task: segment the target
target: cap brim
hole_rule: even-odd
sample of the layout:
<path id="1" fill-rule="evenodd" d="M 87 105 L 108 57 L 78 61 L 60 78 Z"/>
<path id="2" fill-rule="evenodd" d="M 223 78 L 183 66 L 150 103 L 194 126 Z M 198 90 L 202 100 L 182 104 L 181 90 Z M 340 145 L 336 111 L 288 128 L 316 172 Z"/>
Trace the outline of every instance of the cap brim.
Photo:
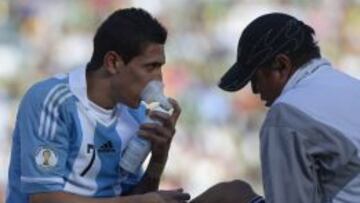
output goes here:
<path id="1" fill-rule="evenodd" d="M 250 80 L 255 72 L 256 71 L 249 69 L 244 68 L 246 67 L 240 67 L 239 63 L 235 63 L 222 77 L 218 85 L 218 87 L 222 89 L 223 90 L 231 92 L 237 91 L 243 88 Z"/>

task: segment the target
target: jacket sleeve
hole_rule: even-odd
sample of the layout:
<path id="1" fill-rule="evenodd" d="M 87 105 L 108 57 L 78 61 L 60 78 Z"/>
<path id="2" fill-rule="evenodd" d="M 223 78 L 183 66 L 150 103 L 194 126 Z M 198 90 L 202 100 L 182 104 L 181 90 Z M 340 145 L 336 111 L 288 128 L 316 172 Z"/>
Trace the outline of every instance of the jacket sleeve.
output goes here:
<path id="1" fill-rule="evenodd" d="M 316 172 L 315 164 L 311 157 L 307 153 L 307 145 L 304 138 L 299 131 L 287 127 L 269 126 L 264 126 L 261 132 L 261 152 L 262 170 L 266 203 L 321 203 L 320 199 L 318 183 Z"/>

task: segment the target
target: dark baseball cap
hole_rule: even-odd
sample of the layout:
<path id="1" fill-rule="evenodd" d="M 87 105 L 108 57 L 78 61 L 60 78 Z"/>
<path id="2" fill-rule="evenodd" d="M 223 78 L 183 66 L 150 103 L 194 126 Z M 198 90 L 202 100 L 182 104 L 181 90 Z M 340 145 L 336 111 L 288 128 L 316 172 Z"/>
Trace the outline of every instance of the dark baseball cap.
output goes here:
<path id="1" fill-rule="evenodd" d="M 263 65 L 268 62 L 280 53 L 288 54 L 297 50 L 304 40 L 304 23 L 298 20 L 294 17 L 283 13 L 269 13 L 261 16 L 252 21 L 244 30 L 241 35 L 238 43 L 237 54 L 237 60 L 233 66 L 223 75 L 218 85 L 222 89 L 226 91 L 237 91 L 244 87 L 251 79 L 261 65 Z"/>

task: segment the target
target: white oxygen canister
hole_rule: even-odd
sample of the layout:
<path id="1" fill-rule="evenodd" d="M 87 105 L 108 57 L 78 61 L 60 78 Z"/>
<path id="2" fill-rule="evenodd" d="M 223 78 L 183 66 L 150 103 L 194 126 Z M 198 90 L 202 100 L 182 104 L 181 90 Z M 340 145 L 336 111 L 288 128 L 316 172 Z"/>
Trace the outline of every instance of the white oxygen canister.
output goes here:
<path id="1" fill-rule="evenodd" d="M 132 174 L 136 174 L 136 173 L 150 152 L 151 150 L 151 143 L 147 140 L 140 137 L 136 135 L 129 141 L 128 145 L 125 150 L 120 162 L 120 167 L 124 170 Z M 141 95 L 142 100 L 147 104 L 147 108 L 151 111 L 158 111 L 162 112 L 167 113 L 171 115 L 173 111 L 173 108 L 167 97 L 163 93 L 164 86 L 162 82 L 154 80 L 149 82 L 142 92 Z M 148 116 L 147 116 L 144 123 L 149 123 L 158 122 L 153 120 Z"/>

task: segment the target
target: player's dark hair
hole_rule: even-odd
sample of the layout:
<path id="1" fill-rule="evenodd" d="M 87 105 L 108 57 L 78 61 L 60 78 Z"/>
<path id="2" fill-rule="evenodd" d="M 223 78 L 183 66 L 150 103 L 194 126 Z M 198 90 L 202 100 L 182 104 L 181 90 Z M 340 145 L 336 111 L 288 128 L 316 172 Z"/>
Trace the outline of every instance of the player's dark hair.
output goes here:
<path id="1" fill-rule="evenodd" d="M 116 51 L 122 58 L 125 64 L 127 64 L 134 57 L 140 54 L 149 43 L 154 43 L 165 44 L 167 36 L 167 30 L 153 17 L 149 13 L 142 9 L 136 8 L 119 9 L 113 13 L 101 24 L 96 33 L 93 41 L 94 43 L 94 50 L 90 61 L 87 66 L 87 71 L 95 70 L 102 66 L 105 54 L 109 51 Z"/>

